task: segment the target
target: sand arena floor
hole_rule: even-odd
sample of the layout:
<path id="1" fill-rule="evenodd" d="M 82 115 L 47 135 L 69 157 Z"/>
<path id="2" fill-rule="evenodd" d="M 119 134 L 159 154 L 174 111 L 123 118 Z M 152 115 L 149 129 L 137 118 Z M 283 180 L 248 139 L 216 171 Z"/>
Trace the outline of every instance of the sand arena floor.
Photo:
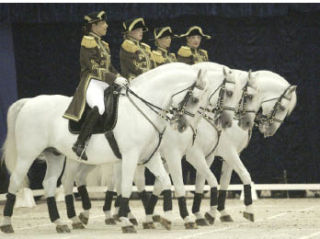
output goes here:
<path id="1" fill-rule="evenodd" d="M 119 225 L 111 226 L 104 224 L 104 215 L 102 211 L 103 201 L 92 201 L 92 208 L 89 223 L 86 229 L 82 230 L 73 230 L 68 234 L 57 234 L 54 225 L 50 223 L 48 216 L 47 207 L 45 203 L 41 202 L 34 208 L 21 208 L 15 209 L 13 219 L 13 225 L 15 230 L 15 234 L 7 235 L 0 232 L 0 238 L 43 239 L 55 238 L 64 239 L 84 239 L 107 238 L 116 239 L 120 238 L 141 239 L 190 239 L 188 238 L 203 239 L 211 238 L 218 239 L 290 239 L 299 239 L 320 238 L 320 199 L 261 199 L 254 202 L 255 210 L 255 217 L 256 221 L 253 223 L 248 221 L 242 217 L 243 206 L 242 201 L 235 199 L 227 200 L 227 207 L 234 220 L 232 223 L 223 223 L 217 220 L 214 225 L 192 230 L 185 230 L 183 223 L 179 216 L 177 202 L 175 199 L 173 205 L 175 216 L 173 223 L 172 230 L 168 231 L 162 228 L 160 224 L 156 224 L 157 229 L 153 230 L 143 230 L 141 223 L 144 219 L 144 212 L 141 201 L 135 200 L 130 202 L 131 209 L 139 221 L 138 234 L 122 234 Z M 64 203 L 59 202 L 58 205 L 62 219 L 69 222 L 67 218 Z M 156 211 L 161 213 L 162 204 L 162 200 L 159 200 Z M 209 204 L 209 200 L 203 200 L 203 210 L 207 209 Z M 81 212 L 81 204 L 77 200 L 76 205 L 77 213 Z M 187 199 L 189 212 L 191 212 L 191 204 L 192 200 Z M 2 220 L 3 204 L 0 207 L 0 215 Z"/>

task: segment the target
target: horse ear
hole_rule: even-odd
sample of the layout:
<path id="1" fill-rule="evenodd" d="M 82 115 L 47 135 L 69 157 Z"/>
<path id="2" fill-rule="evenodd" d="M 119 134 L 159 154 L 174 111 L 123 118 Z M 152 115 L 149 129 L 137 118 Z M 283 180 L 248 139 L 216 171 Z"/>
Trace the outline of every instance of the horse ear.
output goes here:
<path id="1" fill-rule="evenodd" d="M 224 66 L 223 69 L 223 73 L 225 77 L 227 74 L 226 68 Z"/>
<path id="2" fill-rule="evenodd" d="M 252 76 L 252 70 L 250 69 L 248 73 L 248 77 L 249 81 L 251 80 Z"/>
<path id="3" fill-rule="evenodd" d="M 206 81 L 205 79 L 207 71 L 205 70 L 199 69 L 197 77 L 196 86 L 198 89 L 202 90 L 204 89 L 206 85 Z"/>
<path id="4" fill-rule="evenodd" d="M 296 85 L 292 85 L 288 91 L 289 96 L 290 95 L 295 91 L 296 91 L 297 86 Z"/>

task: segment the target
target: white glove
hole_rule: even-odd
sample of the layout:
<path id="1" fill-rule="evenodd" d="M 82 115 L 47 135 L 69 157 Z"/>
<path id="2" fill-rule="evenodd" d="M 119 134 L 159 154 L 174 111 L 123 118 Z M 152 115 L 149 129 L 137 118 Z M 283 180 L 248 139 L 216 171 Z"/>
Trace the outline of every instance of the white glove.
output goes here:
<path id="1" fill-rule="evenodd" d="M 128 84 L 128 80 L 126 78 L 119 76 L 121 77 L 117 77 L 114 82 L 115 83 L 120 86 L 123 87 L 127 85 Z"/>

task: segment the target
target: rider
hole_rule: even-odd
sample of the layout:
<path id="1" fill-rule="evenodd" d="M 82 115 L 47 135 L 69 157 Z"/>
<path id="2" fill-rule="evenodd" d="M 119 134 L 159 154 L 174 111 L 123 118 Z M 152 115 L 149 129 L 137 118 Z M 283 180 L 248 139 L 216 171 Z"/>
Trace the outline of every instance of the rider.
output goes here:
<path id="1" fill-rule="evenodd" d="M 177 61 L 176 57 L 174 53 L 170 53 L 169 50 L 171 44 L 172 38 L 176 37 L 176 35 L 174 35 L 170 26 L 156 28 L 154 28 L 154 36 L 155 44 L 157 47 L 157 49 L 152 51 L 154 60 L 155 62 L 155 66 L 158 66 L 166 63 L 175 62 Z"/>
<path id="2" fill-rule="evenodd" d="M 123 22 L 124 36 L 124 40 L 121 46 L 120 51 L 120 60 L 121 72 L 123 76 L 131 80 L 143 73 L 148 71 L 154 67 L 154 64 L 150 46 L 142 42 L 141 41 L 143 37 L 143 32 L 148 31 L 143 18 L 135 18 Z"/>
<path id="3" fill-rule="evenodd" d="M 181 46 L 177 53 L 177 58 L 179 62 L 183 62 L 191 65 L 197 63 L 207 61 L 209 61 L 208 55 L 206 50 L 202 49 L 199 48 L 202 38 L 209 39 L 211 39 L 211 36 L 204 34 L 202 28 L 198 26 L 191 26 L 186 33 L 179 36 L 181 38 L 186 38 L 186 46 Z"/>
<path id="4" fill-rule="evenodd" d="M 90 108 L 86 116 L 82 125 L 80 133 L 72 149 L 76 154 L 84 160 L 88 160 L 85 151 L 85 143 L 90 138 L 93 129 L 100 115 L 101 115 L 105 112 L 104 97 L 104 90 L 111 84 L 115 83 L 121 86 L 127 85 L 128 81 L 120 75 L 111 63 L 109 44 L 101 39 L 101 37 L 106 35 L 108 25 L 106 22 L 106 14 L 103 10 L 99 12 L 92 12 L 84 16 L 85 23 L 83 27 L 83 31 L 84 35 L 82 39 L 80 51 L 80 60 L 81 70 L 80 74 L 81 80 L 78 86 L 71 102 L 63 117 L 78 122 L 83 115 L 87 103 Z"/>

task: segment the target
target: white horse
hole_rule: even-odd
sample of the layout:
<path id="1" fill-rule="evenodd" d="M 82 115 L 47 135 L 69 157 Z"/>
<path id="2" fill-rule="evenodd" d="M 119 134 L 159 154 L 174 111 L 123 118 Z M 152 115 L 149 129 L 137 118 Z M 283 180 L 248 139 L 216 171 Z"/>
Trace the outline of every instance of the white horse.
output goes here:
<path id="1" fill-rule="evenodd" d="M 229 75 L 225 72 L 221 71 L 219 72 L 212 72 L 208 75 L 211 80 L 209 81 L 208 86 L 211 90 L 210 105 L 211 109 L 217 107 L 221 110 L 216 118 L 218 122 L 221 121 L 222 128 L 229 127 L 234 113 L 233 111 L 229 111 L 230 108 L 234 108 L 239 99 L 239 85 L 232 80 L 232 75 Z M 178 162 L 185 153 L 186 149 L 192 145 L 194 134 L 195 136 L 194 126 L 182 133 L 175 134 L 174 131 L 169 128 L 165 131 L 160 149 L 163 155 L 166 155 L 167 161 Z M 85 225 L 88 221 L 90 205 L 88 202 L 89 198 L 85 188 L 85 183 L 86 175 L 91 169 L 84 165 L 81 165 L 80 168 L 72 162 L 68 162 L 66 166 L 65 173 L 63 180 L 64 187 L 68 194 L 72 194 L 72 182 L 75 177 L 78 188 L 81 187 L 80 195 L 82 195 L 84 212 L 80 213 L 80 219 Z M 186 210 L 183 216 L 186 228 L 194 228 L 195 224 L 188 215 L 184 198 L 185 194 L 182 178 L 182 172 L 179 175 L 175 174 L 173 181 L 177 189 L 176 192 L 180 198 L 180 202 L 179 206 Z M 171 197 L 171 192 L 167 189 L 163 191 L 165 199 L 164 208 L 165 214 L 162 218 L 164 225 L 169 229 L 171 226 L 171 221 L 170 217 L 172 208 Z M 73 204 L 66 200 L 67 205 L 68 215 L 73 221 L 73 227 L 81 227 L 79 220 L 75 213 Z M 141 182 L 136 185 L 142 185 L 140 192 L 143 190 L 144 186 L 144 177 L 140 177 L 144 171 L 143 167 L 138 167 L 139 170 L 136 179 Z M 111 223 L 110 204 L 109 207 L 104 206 L 104 210 L 106 214 L 106 223 Z M 144 224 L 144 228 L 153 228 L 154 226 L 151 218 L 147 216 L 147 220 Z M 106 195 L 106 198 L 112 199 L 113 193 L 109 191 L 113 189 L 113 185 Z M 181 172 L 181 165 L 175 163 L 172 167 Z M 231 95 L 224 94 L 220 96 L 221 89 L 231 92 Z M 122 170 L 118 168 L 118 172 L 114 175 L 120 175 Z M 109 171 L 108 167 L 104 165 L 105 171 Z M 122 192 L 118 185 L 117 191 Z M 117 183 L 122 182 L 118 178 Z M 71 185 L 64 185 L 69 182 Z M 177 159 L 172 159 L 173 157 L 177 157 Z M 148 210 L 146 207 L 146 211 L 148 215 Z M 217 106 L 218 100 L 220 100 L 218 105 Z M 169 156 L 167 152 L 171 153 Z"/>
<path id="2" fill-rule="evenodd" d="M 198 120 L 197 112 L 200 106 L 206 105 L 208 93 L 203 86 L 207 81 L 205 74 L 199 75 L 197 71 L 181 63 L 176 63 L 157 68 L 139 76 L 132 84 L 129 89 L 121 91 L 127 95 L 119 98 L 118 122 L 113 131 L 122 155 L 122 171 L 121 186 L 122 198 L 120 212 L 123 232 L 134 232 L 134 228 L 127 218 L 127 207 L 132 188 L 132 181 L 137 163 L 152 157 L 146 165 L 150 171 L 155 173 L 165 188 L 170 188 L 170 179 L 166 174 L 159 155 L 154 153 L 160 141 L 159 135 L 166 129 L 167 123 L 164 119 L 168 117 L 168 108 L 175 107 L 174 114 L 171 121 L 181 131 L 185 130 L 187 121 L 191 125 Z M 4 146 L 4 157 L 11 174 L 6 204 L 4 210 L 4 219 L 0 228 L 4 232 L 13 232 L 11 220 L 16 193 L 25 177 L 28 170 L 35 158 L 45 150 L 49 148 L 55 153 L 64 155 L 75 162 L 79 162 L 71 147 L 77 136 L 68 131 L 68 121 L 62 117 L 71 99 L 70 97 L 55 95 L 51 96 L 43 95 L 33 98 L 19 101 L 11 106 L 8 113 L 8 134 Z M 96 165 L 107 163 L 119 162 L 105 138 L 104 134 L 96 134 L 91 137 L 86 151 L 89 159 L 87 164 Z M 51 221 L 57 225 L 56 229 L 60 232 L 69 231 L 68 226 L 60 221 L 54 198 L 55 188 L 47 197 Z M 45 189 L 51 189 L 52 181 L 56 181 L 55 175 L 52 171 L 61 169 L 60 165 L 56 164 L 54 158 L 49 158 L 50 164 L 55 165 L 51 171 L 47 171 L 46 179 L 43 184 Z M 184 111 L 196 117 L 184 119 Z"/>
<path id="3" fill-rule="evenodd" d="M 203 152 L 209 152 L 205 148 L 217 143 L 215 151 L 207 159 L 208 167 L 214 162 L 214 156 L 221 156 L 223 159 L 223 163 L 220 181 L 220 188 L 218 200 L 218 209 L 221 215 L 220 219 L 223 221 L 232 221 L 232 219 L 225 209 L 224 204 L 226 196 L 226 191 L 231 178 L 232 170 L 235 170 L 244 184 L 244 190 L 246 210 L 243 214 L 246 219 L 254 221 L 254 216 L 252 207 L 251 184 L 251 178 L 249 173 L 239 158 L 241 151 L 249 144 L 253 119 L 261 106 L 263 117 L 260 117 L 262 121 L 259 127 L 260 131 L 267 137 L 274 135 L 286 116 L 290 115 L 296 104 L 296 86 L 292 86 L 282 77 L 270 71 L 257 71 L 252 74 L 252 84 L 259 90 L 259 97 L 255 97 L 250 91 L 250 83 L 244 96 L 246 101 L 242 109 L 243 112 L 251 112 L 249 121 L 242 121 L 234 120 L 232 127 L 227 129 L 222 133 L 219 141 L 209 141 L 195 142 L 195 146 L 203 150 Z M 205 181 L 205 177 L 201 172 L 197 172 L 196 181 L 194 202 L 193 203 L 193 212 L 199 220 L 203 218 L 200 209 L 201 198 Z M 224 66 L 216 64 L 199 63 L 201 69 L 213 70 L 215 69 L 219 71 Z M 201 121 L 198 128 L 199 134 L 203 134 L 205 136 L 198 139 L 209 138 L 209 128 L 204 126 Z M 215 217 L 215 211 L 210 210 L 205 215 L 207 220 L 213 224 Z M 237 79 L 243 79 L 247 76 L 247 72 L 235 70 L 238 75 Z M 187 158 L 191 157 L 198 160 L 199 155 L 187 155 Z"/>

